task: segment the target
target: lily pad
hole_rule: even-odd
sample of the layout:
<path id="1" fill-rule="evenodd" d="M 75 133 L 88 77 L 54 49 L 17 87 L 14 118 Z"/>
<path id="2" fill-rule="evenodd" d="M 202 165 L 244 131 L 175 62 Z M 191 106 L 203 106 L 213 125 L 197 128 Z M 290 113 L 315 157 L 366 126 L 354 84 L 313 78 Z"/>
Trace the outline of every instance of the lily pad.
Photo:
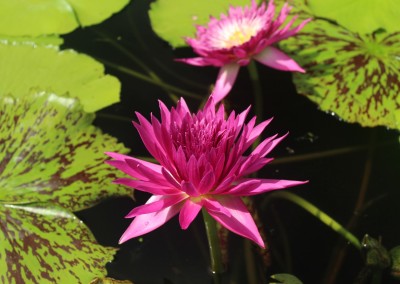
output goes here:
<path id="1" fill-rule="evenodd" d="M 307 0 L 307 4 L 316 16 L 328 18 L 334 20 L 348 29 L 352 31 L 364 34 L 371 33 L 379 29 L 384 29 L 388 32 L 400 31 L 399 25 L 400 11 L 400 2 L 397 0 L 387 0 L 383 1 L 379 0 L 358 0 L 354 1 L 344 0 Z"/>
<path id="2" fill-rule="evenodd" d="M 5 284 L 12 283 L 88 283 L 92 278 L 107 275 L 105 264 L 112 260 L 117 249 L 102 246 L 98 244 L 88 228 L 71 213 L 60 207 L 47 204 L 14 205 L 0 203 L 0 281 Z"/>
<path id="3" fill-rule="evenodd" d="M 151 8 L 149 12 L 152 27 L 159 37 L 170 43 L 169 44 L 174 47 L 183 47 L 188 45 L 184 42 L 184 37 L 194 37 L 196 30 L 195 25 L 205 25 L 209 20 L 210 16 L 218 17 L 222 13 L 226 14 L 230 5 L 235 6 L 243 6 L 250 5 L 251 1 L 249 0 L 208 0 L 198 1 L 176 0 L 158 0 L 150 4 Z"/>
<path id="4" fill-rule="evenodd" d="M 57 47 L 49 48 L 43 45 L 39 46 L 24 44 L 0 44 L 0 76 L 1 80 L 0 89 L 0 94 L 11 94 L 15 97 L 20 97 L 29 93 L 31 88 L 52 92 L 62 95 L 67 94 L 80 100 L 86 112 L 93 112 L 119 101 L 120 84 L 117 78 L 109 75 L 104 75 L 104 66 L 90 57 L 71 50 L 58 51 Z"/>
<path id="5" fill-rule="evenodd" d="M 0 0 L 0 34 L 11 36 L 36 36 L 46 34 L 64 34 L 72 31 L 78 27 L 83 27 L 99 23 L 106 19 L 123 8 L 130 0 L 37 0 L 33 1 L 29 0 L 20 0 L 16 1 Z"/>
<path id="6" fill-rule="evenodd" d="M 90 207 L 104 199 L 113 196 L 131 196 L 132 190 L 112 183 L 116 176 L 114 170 L 104 163 L 106 159 L 104 153 L 110 149 L 127 153 L 127 149 L 114 138 L 101 132 L 98 128 L 91 125 L 95 115 L 84 112 L 77 99 L 61 97 L 54 94 L 39 93 L 18 98 L 6 97 L 0 97 L 0 201 L 6 204 L 40 202 L 50 202 L 64 207 L 72 211 L 77 211 Z"/>
<path id="7" fill-rule="evenodd" d="M 63 39 L 60 37 L 55 35 L 51 36 L 26 37 L 20 36 L 21 37 L 16 37 L 0 35 L 0 44 L 11 45 L 24 44 L 34 46 L 38 46 L 57 47 L 63 44 Z"/>
<path id="8" fill-rule="evenodd" d="M 369 35 L 360 35 L 337 25 L 321 20 L 314 20 L 306 25 L 296 36 L 281 41 L 280 46 L 284 51 L 288 53 L 306 70 L 305 74 L 293 74 L 295 84 L 299 93 L 303 94 L 319 105 L 321 109 L 332 113 L 349 122 L 357 122 L 364 126 L 375 126 L 382 125 L 391 128 L 400 129 L 400 56 L 400 32 L 392 33 L 377 33 Z"/>

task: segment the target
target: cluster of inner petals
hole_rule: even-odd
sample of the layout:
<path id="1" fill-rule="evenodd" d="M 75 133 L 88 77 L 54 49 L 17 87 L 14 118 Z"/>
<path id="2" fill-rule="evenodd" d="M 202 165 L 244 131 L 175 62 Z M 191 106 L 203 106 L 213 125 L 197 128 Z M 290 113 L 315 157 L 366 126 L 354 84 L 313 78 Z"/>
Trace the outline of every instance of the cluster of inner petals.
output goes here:
<path id="1" fill-rule="evenodd" d="M 257 15 L 250 17 L 227 19 L 217 24 L 214 29 L 210 28 L 209 35 L 209 45 L 214 49 L 230 48 L 235 46 L 239 46 L 249 41 L 253 37 L 257 35 L 263 28 L 265 22 L 262 17 Z"/>
<path id="2" fill-rule="evenodd" d="M 222 143 L 228 140 L 232 130 L 227 129 L 225 124 L 221 120 L 214 118 L 213 120 L 209 120 L 205 117 L 199 118 L 195 115 L 191 116 L 189 115 L 185 117 L 180 125 L 174 123 L 171 127 L 171 138 L 174 145 L 175 149 L 181 148 L 185 154 L 187 160 L 192 155 L 198 159 L 201 155 L 209 153 L 211 149 L 219 149 Z"/>

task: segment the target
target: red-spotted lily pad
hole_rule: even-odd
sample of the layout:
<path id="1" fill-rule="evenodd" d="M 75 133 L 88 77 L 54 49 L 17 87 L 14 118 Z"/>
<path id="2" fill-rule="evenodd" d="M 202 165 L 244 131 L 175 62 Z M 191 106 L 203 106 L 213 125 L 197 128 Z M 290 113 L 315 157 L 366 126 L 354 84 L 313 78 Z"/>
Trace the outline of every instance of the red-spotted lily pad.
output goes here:
<path id="1" fill-rule="evenodd" d="M 329 22 L 322 20 L 314 20 L 295 36 L 281 42 L 281 48 L 288 53 L 306 70 L 306 74 L 294 74 L 294 82 L 299 93 L 303 94 L 319 105 L 322 110 L 332 112 L 348 122 L 357 122 L 364 126 L 375 126 L 382 125 L 400 130 L 400 32 L 388 33 L 378 33 L 367 35 L 361 35 Z"/>
<path id="2" fill-rule="evenodd" d="M 16 1 L 4 0 L 0 0 L 0 34 L 11 36 L 36 36 L 44 34 L 62 34 L 70 32 L 79 27 L 83 27 L 99 23 L 106 19 L 123 8 L 130 0 L 34 0 L 20 0 Z"/>
<path id="3" fill-rule="evenodd" d="M 95 115 L 84 112 L 77 99 L 62 97 L 56 95 L 41 92 L 17 98 L 6 96 L 0 97 L 0 275 L 1 283 L 87 283 L 95 277 L 102 277 L 106 276 L 105 264 L 113 258 L 116 249 L 103 247 L 97 244 L 89 229 L 71 212 L 84 209 L 94 205 L 104 199 L 113 196 L 131 196 L 133 191 L 111 183 L 116 178 L 114 170 L 104 163 L 106 158 L 103 152 L 114 149 L 124 152 L 128 151 L 112 137 L 103 133 L 97 128 L 91 125 Z"/>
<path id="4" fill-rule="evenodd" d="M 110 105 L 119 101 L 120 83 L 117 78 L 104 74 L 104 66 L 100 63 L 86 55 L 78 53 L 72 50 L 67 50 L 59 51 L 57 47 L 51 44 L 47 46 L 42 43 L 40 45 L 35 42 L 31 42 L 27 40 L 17 43 L 11 39 L 0 42 L 0 94 L 11 94 L 15 97 L 22 97 L 29 93 L 32 88 L 47 91 L 54 92 L 61 95 L 68 94 L 69 96 L 79 98 L 86 112 L 93 112 Z"/>
<path id="5" fill-rule="evenodd" d="M 104 265 L 112 260 L 117 249 L 102 246 L 98 244 L 88 228 L 70 212 L 61 207 L 47 204 L 8 204 L 0 203 L 0 275 L 1 283 L 8 284 L 41 283 L 89 283 L 94 277 L 105 276 L 107 272 Z"/>
<path id="6" fill-rule="evenodd" d="M 384 29 L 388 32 L 394 32 L 399 30 L 400 4 L 398 0 L 351 0 L 307 0 L 307 3 L 314 15 L 331 19 L 337 22 L 350 30 L 363 34 L 371 33 L 379 29 Z"/>
<path id="7" fill-rule="evenodd" d="M 103 153 L 111 149 L 118 149 L 124 152 L 128 151 L 115 138 L 103 133 L 97 128 L 91 125 L 94 118 L 94 114 L 85 113 L 77 99 L 60 97 L 56 95 L 41 93 L 20 98 L 4 97 L 0 98 L 0 201 L 6 203 L 49 202 L 57 204 L 73 211 L 81 210 L 89 207 L 110 196 L 130 195 L 131 191 L 123 187 L 110 183 L 115 177 L 112 169 L 104 163 L 106 157 Z"/>

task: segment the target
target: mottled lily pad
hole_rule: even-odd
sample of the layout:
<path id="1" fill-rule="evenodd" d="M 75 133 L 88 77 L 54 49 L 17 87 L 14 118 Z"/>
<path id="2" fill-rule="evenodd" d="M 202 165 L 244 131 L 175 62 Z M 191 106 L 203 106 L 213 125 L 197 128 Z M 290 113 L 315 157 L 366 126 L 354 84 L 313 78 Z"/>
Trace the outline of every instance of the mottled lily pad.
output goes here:
<path id="1" fill-rule="evenodd" d="M 11 36 L 36 36 L 44 34 L 64 34 L 72 31 L 78 27 L 83 27 L 99 23 L 106 19 L 123 8 L 130 0 L 34 0 L 20 0 L 16 1 L 4 0 L 0 0 L 0 34 Z"/>
<path id="2" fill-rule="evenodd" d="M 202 25 L 208 23 L 210 15 L 217 17 L 222 13 L 226 14 L 230 5 L 235 6 L 241 6 L 250 5 L 251 1 L 249 0 L 208 0 L 198 1 L 176 0 L 157 0 L 151 4 L 151 9 L 149 12 L 152 28 L 159 36 L 174 47 L 181 47 L 186 46 L 184 39 L 184 37 L 194 37 L 196 30 L 195 25 Z"/>
<path id="3" fill-rule="evenodd" d="M 381 125 L 400 130 L 400 55 L 400 32 L 390 33 L 377 33 L 369 35 L 361 35 L 350 31 L 342 27 L 323 20 L 314 20 L 305 26 L 305 28 L 296 35 L 281 42 L 280 47 L 289 54 L 306 70 L 305 74 L 294 74 L 294 82 L 299 93 L 303 94 L 319 105 L 322 110 L 331 112 L 348 122 L 357 122 L 364 126 L 376 126 Z"/>
<path id="4" fill-rule="evenodd" d="M 38 283 L 42 284 L 53 283 L 89 283 L 94 277 L 105 276 L 107 272 L 104 265 L 113 259 L 116 249 L 102 246 L 98 244 L 88 228 L 71 213 L 60 207 L 47 204 L 34 204 L 24 205 L 0 203 L 0 283 L 9 284 Z"/>
<path id="5" fill-rule="evenodd" d="M 17 98 L 7 97 L 0 97 L 0 201 L 8 204 L 38 202 L 49 202 L 60 205 L 72 211 L 77 211 L 90 207 L 104 199 L 113 196 L 131 195 L 131 190 L 111 183 L 116 177 L 113 169 L 104 163 L 107 156 L 103 153 L 110 150 L 127 153 L 127 149 L 118 143 L 116 139 L 103 133 L 97 128 L 91 125 L 94 118 L 94 114 L 85 113 L 76 99 L 60 97 L 53 94 L 39 94 Z"/>
<path id="6" fill-rule="evenodd" d="M 387 0 L 383 1 L 379 0 L 360 0 L 356 1 L 342 0 L 307 0 L 307 4 L 316 16 L 328 18 L 337 22 L 350 30 L 363 34 L 371 33 L 379 29 L 384 29 L 388 32 L 400 31 L 399 25 L 400 11 L 400 2 L 397 0 Z"/>
<path id="7" fill-rule="evenodd" d="M 66 50 L 60 51 L 54 46 L 50 48 L 42 45 L 38 46 L 24 43 L 26 44 L 0 44 L 0 76 L 1 80 L 0 89 L 0 94 L 11 94 L 15 97 L 20 97 L 29 93 L 32 88 L 53 92 L 62 95 L 68 94 L 69 96 L 79 98 L 84 107 L 85 111 L 90 112 L 96 111 L 119 101 L 120 84 L 117 78 L 109 75 L 104 75 L 104 66 L 90 57 L 71 50 Z"/>

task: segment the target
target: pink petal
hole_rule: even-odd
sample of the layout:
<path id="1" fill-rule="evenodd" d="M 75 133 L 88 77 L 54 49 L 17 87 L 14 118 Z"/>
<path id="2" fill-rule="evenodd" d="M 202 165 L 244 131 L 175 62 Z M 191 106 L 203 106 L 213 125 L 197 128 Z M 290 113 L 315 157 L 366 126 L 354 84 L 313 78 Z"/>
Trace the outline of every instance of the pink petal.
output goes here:
<path id="1" fill-rule="evenodd" d="M 175 194 L 181 192 L 177 189 L 160 183 L 157 183 L 157 180 L 152 181 L 134 180 L 127 178 L 120 178 L 116 180 L 115 179 L 114 183 L 123 185 L 128 186 L 140 191 L 147 192 L 156 195 L 158 195 Z"/>
<path id="2" fill-rule="evenodd" d="M 161 166 L 154 164 L 138 159 L 133 158 L 129 158 L 124 161 L 120 160 L 114 160 L 106 161 L 107 164 L 111 165 L 125 173 L 135 178 L 142 179 L 149 179 L 149 177 L 152 179 L 157 179 L 162 176 L 161 173 Z"/>
<path id="3" fill-rule="evenodd" d="M 267 125 L 272 121 L 272 118 L 266 120 L 254 127 L 247 137 L 247 141 L 245 142 L 252 144 L 261 134 L 264 130 Z"/>
<path id="4" fill-rule="evenodd" d="M 276 69 L 284 71 L 294 71 L 298 72 L 305 73 L 305 70 L 300 67 L 296 62 L 284 53 L 273 47 L 269 46 L 266 48 L 261 52 L 253 57 L 256 60 L 265 65 L 273 68 Z"/>
<path id="5" fill-rule="evenodd" d="M 246 183 L 251 180 L 256 180 L 260 182 L 259 186 L 253 187 L 248 187 L 250 188 L 243 187 L 238 190 L 234 191 L 233 190 L 228 193 L 234 195 L 239 196 L 250 196 L 259 194 L 271 191 L 276 190 L 282 189 L 299 185 L 307 183 L 309 181 L 296 181 L 290 180 L 268 179 L 242 179 Z"/>
<path id="6" fill-rule="evenodd" d="M 132 218 L 137 216 L 140 215 L 152 213 L 160 211 L 166 208 L 175 205 L 188 197 L 183 194 L 177 194 L 175 195 L 170 195 L 166 196 L 164 195 L 158 196 L 160 195 L 153 195 L 144 205 L 136 207 L 127 214 L 125 218 Z"/>
<path id="7" fill-rule="evenodd" d="M 143 163 L 144 161 L 137 159 L 128 159 L 124 161 L 131 169 L 131 171 L 135 174 L 131 176 L 139 179 L 148 180 L 152 180 L 163 181 L 165 180 L 162 175 L 161 172 L 161 166 L 147 162 Z"/>
<path id="8" fill-rule="evenodd" d="M 212 65 L 211 63 L 204 58 L 202 57 L 198 57 L 194 58 L 188 58 L 174 59 L 179 62 L 184 62 L 184 63 L 196 66 L 207 66 Z"/>
<path id="9" fill-rule="evenodd" d="M 238 184 L 232 188 L 229 189 L 224 192 L 220 193 L 220 194 L 239 195 L 246 195 L 242 193 L 250 192 L 253 190 L 257 189 L 260 185 L 260 183 L 261 183 L 259 179 L 246 179 Z"/>
<path id="10" fill-rule="evenodd" d="M 202 203 L 203 201 L 203 205 L 207 210 L 209 212 L 214 212 L 220 214 L 226 215 L 228 217 L 232 216 L 231 215 L 230 211 L 225 208 L 216 200 L 215 200 L 208 198 L 203 198 Z"/>
<path id="11" fill-rule="evenodd" d="M 205 174 L 204 175 L 201 180 L 198 187 L 200 194 L 203 194 L 208 193 L 214 184 L 215 183 L 215 179 L 214 170 L 212 169 Z"/>
<path id="12" fill-rule="evenodd" d="M 231 213 L 229 217 L 227 215 L 219 213 L 215 211 L 211 211 L 207 210 L 210 215 L 215 219 L 222 225 L 233 232 L 244 237 L 249 239 L 253 241 L 263 248 L 265 248 L 264 242 L 261 237 L 256 225 L 251 215 L 244 204 L 240 198 L 227 196 L 226 197 L 218 198 L 219 203 L 227 210 Z"/>
<path id="13" fill-rule="evenodd" d="M 238 74 L 240 67 L 240 65 L 235 63 L 231 63 L 221 67 L 212 94 L 214 101 L 215 104 L 224 99 L 227 94 L 229 93 L 232 88 Z"/>
<path id="14" fill-rule="evenodd" d="M 263 157 L 272 151 L 278 143 L 279 143 L 288 135 L 286 134 L 276 139 L 275 140 L 276 135 L 275 135 L 271 137 L 267 138 L 257 146 L 257 148 L 250 154 L 254 155 L 257 155 L 261 157 Z"/>
<path id="15" fill-rule="evenodd" d="M 195 196 L 199 196 L 199 192 L 197 190 L 193 185 L 191 182 L 189 182 L 183 181 L 181 185 L 182 189 L 187 195 L 197 197 Z"/>
<path id="16" fill-rule="evenodd" d="M 203 204 L 194 202 L 189 199 L 187 199 L 184 204 L 180 212 L 179 217 L 179 221 L 182 229 L 187 229 L 188 227 L 192 222 L 198 214 L 202 207 L 202 205 Z"/>
<path id="17" fill-rule="evenodd" d="M 182 206 L 182 202 L 173 206 L 169 207 L 157 212 L 153 213 L 146 214 L 135 217 L 135 218 L 131 223 L 120 239 L 118 244 L 120 244 L 132 238 L 145 234 L 158 228 L 164 224 L 174 216 L 178 213 Z"/>
<path id="18" fill-rule="evenodd" d="M 163 166 L 162 168 L 162 174 L 164 177 L 169 183 L 177 188 L 180 188 L 180 184 L 176 179 L 171 173 L 171 172 L 166 169 Z"/>

